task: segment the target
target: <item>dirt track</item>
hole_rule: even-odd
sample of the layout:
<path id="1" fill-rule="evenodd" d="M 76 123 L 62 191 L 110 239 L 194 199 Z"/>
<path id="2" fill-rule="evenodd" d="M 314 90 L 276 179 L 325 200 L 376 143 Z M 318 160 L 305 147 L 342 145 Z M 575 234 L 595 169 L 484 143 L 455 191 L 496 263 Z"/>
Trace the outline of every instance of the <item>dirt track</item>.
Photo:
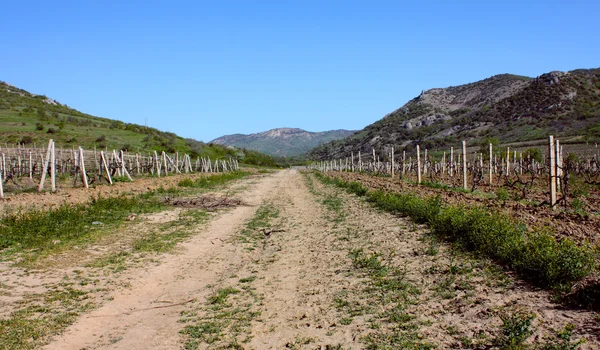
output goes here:
<path id="1" fill-rule="evenodd" d="M 599 333 L 594 314 L 586 311 L 564 310 L 550 302 L 550 294 L 533 289 L 494 269 L 494 265 L 456 253 L 427 235 L 427 230 L 404 219 L 379 212 L 354 197 L 320 184 L 312 176 L 307 178 L 292 169 L 270 175 L 243 181 L 237 185 L 237 194 L 247 205 L 221 211 L 204 224 L 192 228 L 193 234 L 179 246 L 174 254 L 161 254 L 134 264 L 121 273 L 112 273 L 79 264 L 31 274 L 56 279 L 68 274 L 99 279 L 100 291 L 90 292 L 99 307 L 84 313 L 60 335 L 55 337 L 46 345 L 46 349 L 170 349 L 185 347 L 212 348 L 237 346 L 244 349 L 362 349 L 380 343 L 394 349 L 403 343 L 392 343 L 393 334 L 412 344 L 431 344 L 443 349 L 490 345 L 499 332 L 501 310 L 526 310 L 537 315 L 533 323 L 536 333 L 529 341 L 540 341 L 569 322 L 578 327 L 574 338 L 584 335 L 587 339 L 586 348 L 597 348 Z M 360 249 L 366 254 L 376 253 L 387 271 L 398 271 L 399 275 L 386 274 L 375 279 L 348 256 Z M 173 209 L 141 220 L 127 230 L 141 229 L 146 226 L 177 221 L 179 209 Z M 250 221 L 265 207 L 275 214 L 258 228 L 244 231 Z M 393 289 L 379 289 L 383 280 L 399 277 L 403 282 Z M 190 326 L 201 333 L 185 332 Z"/>

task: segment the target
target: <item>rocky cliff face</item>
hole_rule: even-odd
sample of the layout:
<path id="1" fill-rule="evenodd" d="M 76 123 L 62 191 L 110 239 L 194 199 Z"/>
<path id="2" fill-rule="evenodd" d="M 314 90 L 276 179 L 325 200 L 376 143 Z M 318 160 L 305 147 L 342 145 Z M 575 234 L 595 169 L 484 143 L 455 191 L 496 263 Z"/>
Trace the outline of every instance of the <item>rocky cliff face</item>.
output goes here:
<path id="1" fill-rule="evenodd" d="M 498 75 L 476 82 L 459 86 L 426 90 L 404 105 L 381 119 L 342 141 L 327 143 L 311 151 L 311 156 L 317 159 L 348 156 L 351 152 L 369 151 L 374 147 L 379 149 L 394 147 L 399 150 L 403 148 L 410 149 L 417 144 L 430 149 L 446 147 L 465 139 L 472 143 L 487 137 L 497 137 L 502 142 L 524 141 L 542 138 L 550 134 L 563 136 L 578 135 L 593 137 L 600 134 L 600 68 L 567 72 L 550 72 L 535 78 L 531 78 L 507 74 Z"/>

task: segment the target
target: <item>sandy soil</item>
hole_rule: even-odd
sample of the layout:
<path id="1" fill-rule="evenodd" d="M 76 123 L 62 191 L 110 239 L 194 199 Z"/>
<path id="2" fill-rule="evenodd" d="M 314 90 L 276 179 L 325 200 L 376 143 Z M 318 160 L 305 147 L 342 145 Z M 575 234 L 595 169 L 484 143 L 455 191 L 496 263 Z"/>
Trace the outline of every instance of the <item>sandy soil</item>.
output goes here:
<path id="1" fill-rule="evenodd" d="M 166 188 L 176 186 L 178 182 L 185 178 L 189 178 L 193 179 L 211 175 L 206 173 L 201 173 L 197 174 L 180 174 L 157 178 L 136 178 L 134 182 L 117 182 L 110 186 L 106 185 L 101 185 L 93 186 L 87 189 L 80 187 L 75 188 L 69 187 L 58 187 L 57 191 L 53 193 L 48 191 L 40 193 L 13 193 L 7 192 L 4 200 L 0 200 L 0 214 L 20 209 L 25 209 L 36 208 L 42 210 L 55 207 L 65 203 L 72 204 L 86 202 L 90 199 L 100 196 L 106 197 L 124 194 L 130 194 L 134 195 L 142 193 L 162 187 Z"/>
<path id="2" fill-rule="evenodd" d="M 404 334 L 405 330 L 387 316 L 397 292 L 373 293 L 378 283 L 355 265 L 349 255 L 352 250 L 363 249 L 365 253 L 378 253 L 385 265 L 404 271 L 404 281 L 416 290 L 402 312 L 410 316 L 410 334 L 417 342 L 426 342 L 442 348 L 460 348 L 489 347 L 499 332 L 501 310 L 520 308 L 537 314 L 533 325 L 537 332 L 528 341 L 540 341 L 569 322 L 577 326 L 574 338 L 586 337 L 584 348 L 599 348 L 600 344 L 596 315 L 586 311 L 564 309 L 551 302 L 550 294 L 529 287 L 503 272 L 489 274 L 494 267 L 492 263 L 475 259 L 431 239 L 426 229 L 411 222 L 376 210 L 360 200 L 337 189 L 321 185 L 314 177 L 303 175 L 294 170 L 286 170 L 269 175 L 247 179 L 237 184 L 237 196 L 247 204 L 212 214 L 207 223 L 192 227 L 193 234 L 180 244 L 174 253 L 134 258 L 122 273 L 86 265 L 92 259 L 66 259 L 45 270 L 25 271 L 5 265 L 2 277 L 19 276 L 27 294 L 40 293 L 50 283 L 58 283 L 67 276 L 74 281 L 93 280 L 94 288 L 86 289 L 98 307 L 84 313 L 61 334 L 51 338 L 45 349 L 177 349 L 194 339 L 182 333 L 187 327 L 212 324 L 225 314 L 230 315 L 217 337 L 210 340 L 196 340 L 195 347 L 206 349 L 238 346 L 244 349 L 366 349 L 367 338 L 384 341 L 394 334 Z M 162 223 L 177 222 L 183 209 L 176 208 L 138 220 L 123 229 L 131 235 Z M 279 213 L 262 227 L 248 232 L 248 224 L 262 208 L 269 208 Z M 106 247 L 89 247 L 100 257 L 126 243 L 112 240 Z M 12 299 L 5 299 L 5 307 L 15 307 L 20 288 L 9 289 Z M 213 298 L 228 287 L 234 293 L 221 302 Z"/>

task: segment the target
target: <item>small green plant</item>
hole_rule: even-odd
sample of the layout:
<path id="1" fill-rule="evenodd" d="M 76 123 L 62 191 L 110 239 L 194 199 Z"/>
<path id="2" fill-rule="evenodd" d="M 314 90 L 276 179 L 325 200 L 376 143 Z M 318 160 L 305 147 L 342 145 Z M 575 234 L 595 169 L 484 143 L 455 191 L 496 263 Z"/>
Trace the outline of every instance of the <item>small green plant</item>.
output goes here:
<path id="1" fill-rule="evenodd" d="M 112 181 L 116 183 L 117 182 L 133 182 L 126 176 L 114 176 L 116 177 L 112 177 Z"/>
<path id="2" fill-rule="evenodd" d="M 496 198 L 497 199 L 501 201 L 506 201 L 510 199 L 510 194 L 507 189 L 500 187 L 502 188 L 498 188 L 495 192 Z"/>
<path id="3" fill-rule="evenodd" d="M 201 188 L 205 189 L 214 188 L 225 184 L 231 181 L 243 178 L 251 174 L 247 172 L 237 171 L 234 172 L 221 174 L 209 176 L 208 177 L 204 176 L 193 180 L 188 178 L 181 180 L 178 184 L 179 187 L 196 188 Z"/>
<path id="4" fill-rule="evenodd" d="M 546 350 L 573 350 L 578 349 L 581 345 L 585 343 L 585 339 L 581 338 L 577 340 L 572 339 L 574 330 L 576 329 L 575 325 L 569 323 L 564 326 L 562 330 L 556 332 L 552 338 L 547 339 L 545 343 L 540 346 L 541 349 Z"/>
<path id="5" fill-rule="evenodd" d="M 501 327 L 501 336 L 497 339 L 498 345 L 502 346 L 508 349 L 515 349 L 534 333 L 532 329 L 531 330 L 532 322 L 536 316 L 534 313 L 529 312 L 522 308 L 510 308 L 499 311 L 499 316 L 503 323 Z"/>

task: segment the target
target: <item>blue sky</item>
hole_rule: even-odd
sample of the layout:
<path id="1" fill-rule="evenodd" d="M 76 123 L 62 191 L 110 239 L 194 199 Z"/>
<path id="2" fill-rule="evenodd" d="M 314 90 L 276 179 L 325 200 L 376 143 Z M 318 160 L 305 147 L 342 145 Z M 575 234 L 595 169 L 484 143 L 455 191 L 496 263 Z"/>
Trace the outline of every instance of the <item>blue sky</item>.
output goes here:
<path id="1" fill-rule="evenodd" d="M 224 134 L 258 132 L 278 127 L 298 127 L 312 131 L 335 129 L 361 129 L 402 105 L 425 89 L 463 84 L 503 73 L 536 76 L 549 71 L 600 67 L 599 25 L 600 1 L 325 1 L 173 1 L 5 1 L 0 8 L 0 79 L 34 93 L 43 94 L 89 114 L 141 124 L 147 119 L 150 126 L 207 142 Z"/>

